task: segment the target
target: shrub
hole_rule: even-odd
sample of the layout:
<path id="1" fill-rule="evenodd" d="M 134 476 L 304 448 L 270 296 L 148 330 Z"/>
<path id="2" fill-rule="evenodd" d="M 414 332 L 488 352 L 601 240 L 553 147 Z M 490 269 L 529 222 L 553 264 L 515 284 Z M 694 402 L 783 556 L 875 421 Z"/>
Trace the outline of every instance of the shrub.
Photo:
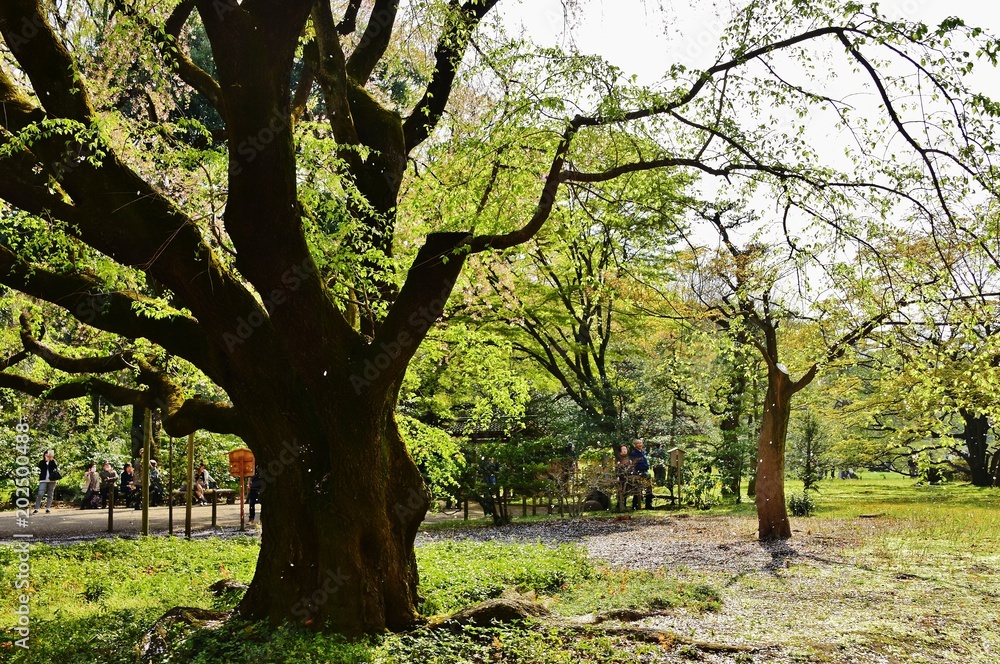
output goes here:
<path id="1" fill-rule="evenodd" d="M 793 516 L 804 517 L 810 516 L 814 512 L 816 507 L 815 503 L 808 493 L 804 492 L 801 494 L 791 494 L 788 499 L 788 507 Z"/>

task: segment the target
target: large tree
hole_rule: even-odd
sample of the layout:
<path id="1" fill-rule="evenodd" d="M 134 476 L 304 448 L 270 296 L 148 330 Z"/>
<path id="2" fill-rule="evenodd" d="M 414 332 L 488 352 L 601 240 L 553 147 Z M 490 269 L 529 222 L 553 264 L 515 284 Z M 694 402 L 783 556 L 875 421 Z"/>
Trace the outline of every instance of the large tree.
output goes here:
<path id="1" fill-rule="evenodd" d="M 414 99 L 383 94 L 392 70 L 387 63 L 399 22 L 397 0 L 329 2 L 323 0 L 187 0 L 165 3 L 8 0 L 0 5 L 0 33 L 8 50 L 0 60 L 0 198 L 9 204 L 0 255 L 0 283 L 56 306 L 123 341 L 121 352 L 98 356 L 55 346 L 26 318 L 21 329 L 22 348 L 5 362 L 0 385 L 54 400 L 97 393 L 111 402 L 158 409 L 166 433 L 177 437 L 201 428 L 240 435 L 267 471 L 267 509 L 277 515 L 264 532 L 256 574 L 237 611 L 247 619 L 295 620 L 348 633 L 404 628 L 416 621 L 417 575 L 412 542 L 427 505 L 421 477 L 402 441 L 395 420 L 396 396 L 409 360 L 440 314 L 467 256 L 525 243 L 546 223 L 563 182 L 602 182 L 639 169 L 692 169 L 720 177 L 760 176 L 794 206 L 809 207 L 815 191 L 901 192 L 922 209 L 947 209 L 952 176 L 977 176 L 985 145 L 971 139 L 981 128 L 972 111 L 997 109 L 980 97 L 967 109 L 944 105 L 952 123 L 927 122 L 922 109 L 901 101 L 914 81 L 879 69 L 892 59 L 947 101 L 964 98 L 964 54 L 949 47 L 980 36 L 954 21 L 938 30 L 886 20 L 860 5 L 790 3 L 777 7 L 750 4 L 722 42 L 719 59 L 701 72 L 672 68 L 663 87 L 637 88 L 612 68 L 574 66 L 585 59 L 542 50 L 546 80 L 559 80 L 571 103 L 556 103 L 522 83 L 531 66 L 481 92 L 481 105 L 517 94 L 547 127 L 534 138 L 533 207 L 510 209 L 489 228 L 478 219 L 427 220 L 431 226 L 400 285 L 392 271 L 398 197 L 408 158 L 421 161 L 446 112 L 474 34 L 499 0 L 416 2 L 419 24 L 406 46 L 430 45 Z M 784 104 L 806 113 L 830 107 L 852 123 L 845 105 L 794 80 L 816 48 L 831 47 L 876 95 L 882 116 L 910 151 L 905 169 L 885 167 L 864 183 L 818 162 L 800 132 L 772 127 L 770 109 Z M 150 94 L 123 99 L 122 87 L 183 89 L 181 82 L 206 104 L 183 118 L 162 115 L 161 100 Z M 574 148 L 576 136 L 599 132 L 619 141 L 613 162 L 596 164 Z M 179 384 L 168 362 L 187 362 L 223 391 L 229 401 L 215 400 Z M 26 354 L 75 377 L 43 383 L 15 372 Z M 165 153 L 203 187 L 200 202 L 169 177 Z M 59 241 L 26 249 L 19 242 L 30 224 Z M 220 180 L 196 150 L 208 145 L 222 155 L 226 165 Z M 103 73 L 99 66 L 109 49 L 116 49 L 122 69 Z M 106 34 L 84 26 L 90 11 L 105 22 Z M 314 196 L 313 185 L 332 172 L 341 178 Z M 478 60 L 485 70 L 505 64 L 486 51 Z M 745 109 L 755 106 L 767 117 L 746 117 Z M 157 45 L 157 58 L 140 48 L 145 42 Z M 489 191 L 505 188 L 500 170 Z M 322 239 L 336 236 L 338 255 Z"/>

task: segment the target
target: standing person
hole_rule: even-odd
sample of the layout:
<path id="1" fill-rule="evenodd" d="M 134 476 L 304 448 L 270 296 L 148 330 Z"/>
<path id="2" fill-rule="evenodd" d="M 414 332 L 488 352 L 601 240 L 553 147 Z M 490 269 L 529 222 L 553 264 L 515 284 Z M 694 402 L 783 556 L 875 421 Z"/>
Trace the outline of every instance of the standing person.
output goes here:
<path id="1" fill-rule="evenodd" d="M 57 481 L 61 478 L 61 474 L 54 459 L 54 450 L 48 448 L 43 455 L 43 459 L 38 463 L 39 475 L 39 485 L 37 493 L 36 501 L 33 513 L 37 513 L 40 507 L 43 495 L 43 493 L 46 497 L 45 513 L 50 513 L 51 505 L 53 501 Z"/>
<path id="2" fill-rule="evenodd" d="M 137 490 L 135 482 L 135 477 L 133 471 L 133 467 L 131 463 L 126 463 L 120 476 L 120 490 L 124 497 L 125 505 L 127 507 L 131 506 L 134 501 Z"/>
<path id="3" fill-rule="evenodd" d="M 163 490 L 161 477 L 157 462 L 154 458 L 149 461 L 150 475 L 149 479 L 150 497 L 149 506 L 157 506 L 163 503 Z"/>
<path id="4" fill-rule="evenodd" d="M 81 507 L 81 509 L 95 508 L 100 505 L 100 492 L 101 480 L 96 468 L 96 463 L 92 462 L 87 466 L 82 487 L 85 491 Z"/>
<path id="5" fill-rule="evenodd" d="M 115 501 L 113 491 L 118 478 L 118 474 L 113 468 L 110 462 L 105 461 L 99 474 L 101 481 L 100 489 L 101 509 L 106 508 L 110 499 L 111 502 Z"/>
<path id="6" fill-rule="evenodd" d="M 617 497 L 616 495 L 617 509 L 622 510 L 624 504 L 627 508 L 627 498 L 630 488 L 631 462 L 627 445 L 622 444 L 619 449 L 619 453 L 616 457 Z"/>
<path id="7" fill-rule="evenodd" d="M 263 489 L 263 480 L 260 475 L 260 469 L 258 465 L 255 465 L 255 471 L 249 482 L 249 493 L 247 498 L 249 505 L 249 524 L 253 525 L 255 521 L 256 511 L 256 504 L 258 501 L 260 493 Z"/>
<path id="8" fill-rule="evenodd" d="M 642 439 L 635 439 L 634 448 L 628 455 L 631 462 L 632 488 L 632 510 L 639 509 L 641 493 L 645 492 L 644 505 L 646 509 L 652 509 L 652 494 L 648 476 L 649 465 L 648 460 L 643 448 L 644 444 Z"/>

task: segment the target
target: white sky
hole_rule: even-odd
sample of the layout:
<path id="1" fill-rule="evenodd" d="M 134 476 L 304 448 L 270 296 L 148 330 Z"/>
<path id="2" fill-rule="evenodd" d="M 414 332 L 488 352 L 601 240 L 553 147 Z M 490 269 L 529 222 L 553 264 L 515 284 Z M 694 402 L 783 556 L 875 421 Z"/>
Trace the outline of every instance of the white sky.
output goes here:
<path id="1" fill-rule="evenodd" d="M 573 39 L 583 53 L 598 53 L 627 72 L 639 75 L 642 81 L 651 82 L 659 79 L 672 63 L 697 68 L 712 64 L 717 48 L 717 37 L 724 23 L 717 15 L 727 15 L 730 3 L 710 0 L 580 0 L 579 23 L 572 28 Z M 948 16 L 959 16 L 969 25 L 981 27 L 995 34 L 1000 34 L 1000 3 L 989 3 L 982 0 L 885 0 L 879 4 L 881 11 L 889 17 L 916 20 L 935 25 Z M 499 12 L 507 28 L 514 32 L 522 25 L 534 41 L 543 45 L 569 44 L 561 0 L 522 0 L 520 4 L 498 5 Z"/>

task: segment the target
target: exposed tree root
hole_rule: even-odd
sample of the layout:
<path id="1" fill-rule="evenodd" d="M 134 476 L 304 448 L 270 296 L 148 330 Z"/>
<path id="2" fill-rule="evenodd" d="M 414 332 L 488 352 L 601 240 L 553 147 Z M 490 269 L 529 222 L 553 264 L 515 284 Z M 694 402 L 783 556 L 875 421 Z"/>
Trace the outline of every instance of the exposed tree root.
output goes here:
<path id="1" fill-rule="evenodd" d="M 606 621 L 634 622 L 649 617 L 668 615 L 666 611 L 643 611 L 632 609 L 621 609 L 582 617 L 584 619 L 548 619 L 543 623 L 557 626 L 563 629 L 590 634 L 596 633 L 626 637 L 641 642 L 665 645 L 687 645 L 706 652 L 727 653 L 756 653 L 774 649 L 776 646 L 771 644 L 754 646 L 716 643 L 693 639 L 670 630 L 648 627 L 641 627 L 626 625 L 604 625 Z"/>
<path id="2" fill-rule="evenodd" d="M 230 612 L 224 611 L 216 611 L 192 607 L 174 607 L 168 611 L 147 630 L 138 644 L 137 664 L 149 664 L 162 661 L 169 652 L 168 638 L 173 640 L 178 631 L 184 631 L 198 629 L 212 629 L 220 627 L 230 617 Z"/>
<path id="3" fill-rule="evenodd" d="M 694 639 L 670 630 L 621 624 L 606 624 L 611 622 L 630 623 L 650 617 L 668 615 L 669 611 L 655 610 L 621 609 L 573 617 L 554 617 L 544 605 L 530 599 L 514 597 L 503 597 L 480 603 L 457 612 L 443 620 L 427 623 L 426 628 L 459 631 L 468 626 L 484 626 L 522 622 L 527 627 L 552 627 L 582 636 L 618 636 L 638 642 L 658 645 L 669 648 L 684 646 L 711 653 L 759 653 L 777 649 L 776 645 L 770 644 L 753 646 L 717 643 Z M 169 651 L 169 640 L 175 640 L 179 633 L 199 629 L 214 629 L 223 625 L 232 613 L 189 607 L 175 607 L 167 612 L 151 626 L 140 641 L 138 648 L 137 664 L 151 664 L 162 660 Z"/>
<path id="4" fill-rule="evenodd" d="M 541 604 L 528 599 L 518 598 L 499 598 L 478 604 L 459 611 L 443 621 L 429 625 L 433 628 L 460 629 L 465 625 L 476 625 L 483 626 L 495 623 L 530 621 L 539 626 L 550 626 L 584 635 L 609 635 L 625 637 L 639 642 L 657 644 L 669 647 L 680 645 L 692 647 L 705 652 L 722 653 L 757 653 L 775 649 L 777 646 L 770 644 L 753 646 L 717 643 L 693 639 L 672 631 L 658 628 L 626 625 L 606 625 L 610 621 L 629 623 L 651 617 L 669 615 L 669 611 L 655 610 L 620 609 L 572 618 L 564 618 L 550 615 L 548 609 Z"/>

